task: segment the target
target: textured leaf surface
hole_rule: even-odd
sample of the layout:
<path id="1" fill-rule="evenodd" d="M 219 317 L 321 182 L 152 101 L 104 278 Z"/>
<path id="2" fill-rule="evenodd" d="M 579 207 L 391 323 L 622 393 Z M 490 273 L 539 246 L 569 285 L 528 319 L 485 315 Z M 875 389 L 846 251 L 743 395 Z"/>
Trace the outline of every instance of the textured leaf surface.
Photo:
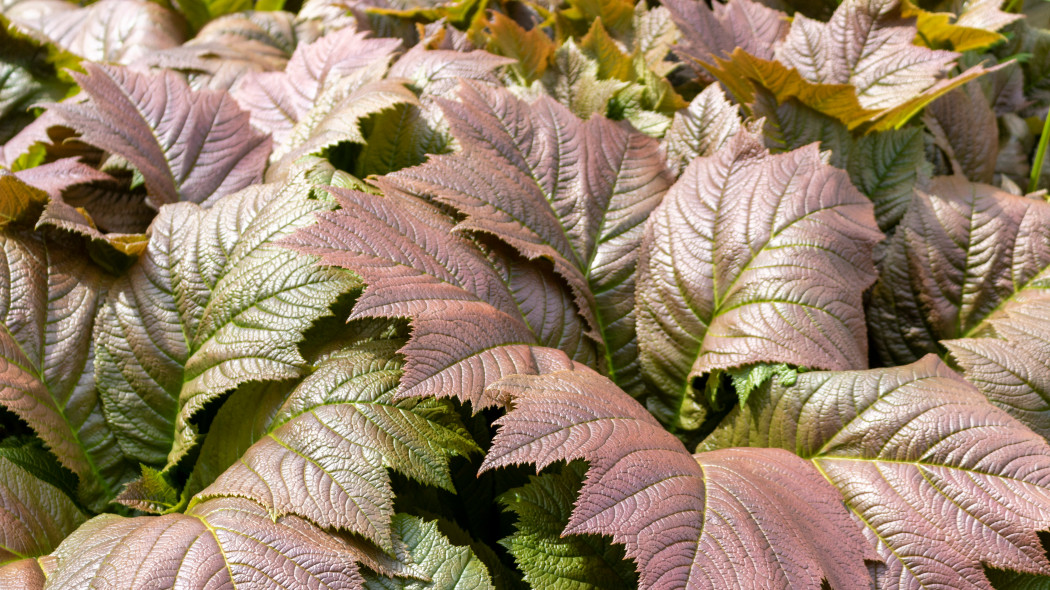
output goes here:
<path id="1" fill-rule="evenodd" d="M 23 559 L 0 566 L 0 584 L 12 590 L 43 590 L 46 579 L 43 572 L 36 559 Z"/>
<path id="2" fill-rule="evenodd" d="M 453 491 L 447 463 L 452 455 L 466 455 L 478 449 L 468 435 L 449 420 L 448 406 L 406 401 L 396 404 L 391 402 L 401 374 L 402 362 L 395 353 L 404 342 L 385 340 L 345 349 L 326 360 L 292 392 L 277 414 L 268 433 L 257 442 L 213 484 L 199 494 L 198 498 L 233 495 L 250 498 L 267 507 L 272 514 L 297 514 L 324 528 L 338 528 L 357 533 L 392 551 L 390 521 L 393 514 L 393 493 L 386 470 L 388 466 L 419 481 Z"/>
<path id="3" fill-rule="evenodd" d="M 213 588 L 313 590 L 359 588 L 363 581 L 356 565 L 368 555 L 347 541 L 330 535 L 296 517 L 273 518 L 261 507 L 248 500 L 227 498 L 203 503 L 182 514 L 128 518 L 111 515 L 97 516 L 77 530 L 56 550 L 57 569 L 49 575 L 45 589 L 83 588 L 116 589 L 139 588 Z"/>
<path id="4" fill-rule="evenodd" d="M 868 134 L 858 140 L 849 154 L 847 166 L 853 184 L 874 202 L 876 218 L 881 229 L 886 231 L 895 226 L 904 215 L 913 197 L 916 186 L 924 183 L 929 173 L 924 154 L 923 132 L 920 127 Z"/>
<path id="5" fill-rule="evenodd" d="M 1042 291 L 1042 276 L 1050 263 L 1050 239 L 1045 230 L 1050 220 L 1050 204 L 1013 195 L 987 185 L 971 183 L 960 177 L 935 178 L 926 193 L 919 191 L 890 244 L 881 265 L 881 276 L 873 291 L 868 320 L 881 358 L 896 365 L 911 362 L 930 352 L 941 353 L 940 340 L 984 335 L 989 328 L 987 323 L 1006 307 Z"/>
<path id="6" fill-rule="evenodd" d="M 633 317 L 634 270 L 644 221 L 671 183 L 656 141 L 599 117 L 583 123 L 555 101 L 543 98 L 531 105 L 506 93 L 474 85 L 463 85 L 459 102 L 443 102 L 443 110 L 462 151 L 430 159 L 429 163 L 385 177 L 382 184 L 410 194 L 431 197 L 457 208 L 467 216 L 457 229 L 493 234 L 529 258 L 548 258 L 572 290 L 592 337 L 605 344 L 605 366 L 628 390 L 640 387 Z"/>
<path id="7" fill-rule="evenodd" d="M 179 25 L 179 19 L 175 14 L 156 3 L 145 0 L 103 0 L 81 7 L 74 3 L 49 0 L 23 0 L 3 9 L 4 16 L 21 29 L 42 40 L 46 40 L 71 53 L 91 61 L 130 64 L 154 51 L 176 47 L 185 40 L 185 33 Z"/>
<path id="8" fill-rule="evenodd" d="M 499 501 L 517 516 L 515 533 L 500 542 L 509 550 L 531 587 L 563 589 L 613 589 L 637 586 L 637 577 L 633 565 L 626 560 L 622 546 L 612 545 L 608 539 L 589 535 L 560 536 L 566 526 L 586 472 L 586 465 L 575 461 L 557 473 L 550 473 L 531 478 L 528 485 L 505 492 Z"/>
<path id="9" fill-rule="evenodd" d="M 428 578 L 429 582 L 399 578 L 381 577 L 365 571 L 365 590 L 488 590 L 494 588 L 487 568 L 469 547 L 454 546 L 440 531 L 436 522 L 425 522 L 419 518 L 403 514 L 396 514 L 392 520 L 393 533 L 403 542 L 416 567 Z"/>
<path id="10" fill-rule="evenodd" d="M 994 178 L 999 148 L 999 134 L 996 115 L 987 98 L 977 83 L 970 83 L 943 96 L 929 105 L 925 111 L 925 124 L 932 134 L 936 145 L 941 149 L 947 158 L 954 174 L 964 176 L 975 182 L 991 183 Z"/>
<path id="11" fill-rule="evenodd" d="M 153 74 L 139 73 L 129 69 L 84 63 L 85 74 L 74 74 L 77 81 L 90 98 L 85 104 L 67 103 L 50 105 L 69 126 L 80 132 L 84 141 L 124 157 L 140 171 L 154 206 L 181 201 L 202 202 L 231 193 L 259 181 L 270 150 L 270 139 L 249 129 L 247 114 L 241 111 L 229 95 L 221 91 L 192 91 L 181 77 L 170 71 Z"/>
<path id="12" fill-rule="evenodd" d="M 781 450 L 737 449 L 692 455 L 641 406 L 607 379 L 587 369 L 536 376 L 511 376 L 491 386 L 513 397 L 514 409 L 496 422 L 501 426 L 482 468 L 534 462 L 539 469 L 559 460 L 587 459 L 591 465 L 565 533 L 610 534 L 637 563 L 642 589 L 672 587 L 705 588 L 749 587 L 756 580 L 769 580 L 772 587 L 819 588 L 823 576 L 836 588 L 868 588 L 868 575 L 863 560 L 874 556 L 850 520 L 835 492 L 801 459 Z"/>
<path id="13" fill-rule="evenodd" d="M 1050 444 L 1002 411 L 989 404 L 982 395 L 932 355 L 910 366 L 865 371 L 802 374 L 791 388 L 776 383 L 733 412 L 698 450 L 743 446 L 781 447 L 810 460 L 841 493 L 855 520 L 885 563 L 875 568 L 879 588 L 990 588 L 980 565 L 1044 574 L 1050 567 L 1034 531 L 1046 528 L 1050 513 Z"/>
<path id="14" fill-rule="evenodd" d="M 815 145 L 783 154 L 770 155 L 756 135 L 744 130 L 714 155 L 692 162 L 648 221 L 639 267 L 637 313 L 642 364 L 655 389 L 649 408 L 664 421 L 695 428 L 700 417 L 689 407 L 693 379 L 709 372 L 763 361 L 833 369 L 866 368 L 867 350 L 861 294 L 875 279 L 870 249 L 880 238 L 869 201 L 852 187 L 846 174 L 823 163 Z"/>
<path id="15" fill-rule="evenodd" d="M 48 554 L 70 533 L 86 520 L 85 516 L 61 490 L 39 479 L 7 458 L 0 456 L 0 563 L 26 558 L 36 557 Z"/>
<path id="16" fill-rule="evenodd" d="M 98 269 L 78 254 L 77 246 L 67 242 L 44 242 L 37 238 L 8 233 L 0 237 L 3 248 L 0 263 L 6 280 L 0 283 L 0 313 L 5 327 L 0 336 L 0 402 L 26 422 L 35 431 L 63 465 L 80 477 L 82 492 L 103 505 L 114 492 L 115 486 L 129 477 L 129 468 L 102 413 L 93 378 L 94 353 L 91 338 L 95 310 L 106 280 Z"/>
<path id="17" fill-rule="evenodd" d="M 714 58 L 726 56 L 738 47 L 752 55 L 764 59 L 772 59 L 774 47 L 788 34 L 790 23 L 785 14 L 761 3 L 750 0 L 732 0 L 724 4 L 715 2 L 710 9 L 706 3 L 689 0 L 668 0 L 665 4 L 670 11 L 683 37 L 676 49 L 694 68 L 697 62 L 713 64 Z"/>
<path id="18" fill-rule="evenodd" d="M 537 340 L 508 286 L 476 244 L 454 232 L 455 223 L 432 206 L 401 196 L 391 189 L 386 197 L 340 189 L 331 189 L 341 209 L 320 215 L 318 224 L 300 230 L 284 243 L 299 251 L 320 256 L 322 263 L 351 269 L 367 283 L 351 317 L 407 317 L 413 319 L 413 336 L 401 351 L 407 358 L 398 396 L 456 397 L 473 405 L 476 410 L 503 402 L 485 393 L 485 386 L 505 375 L 537 372 L 541 367 L 570 368 L 572 362 L 563 354 L 533 347 Z M 559 309 L 549 311 L 555 320 L 563 314 Z"/>
<path id="19" fill-rule="evenodd" d="M 218 202 L 210 211 L 188 202 L 163 208 L 153 226 L 148 249 L 131 270 L 112 287 L 99 314 L 97 378 L 107 417 L 117 432 L 123 450 L 137 461 L 160 467 L 176 462 L 197 439 L 192 417 L 210 400 L 246 381 L 291 379 L 302 375 L 306 366 L 296 346 L 304 330 L 325 313 L 336 297 L 356 284 L 346 273 L 315 268 L 310 260 L 274 246 L 273 242 L 310 223 L 315 212 L 326 209 L 326 203 L 308 199 L 309 186 L 294 181 L 283 188 L 275 185 L 252 187 Z"/>
<path id="20" fill-rule="evenodd" d="M 669 167 L 677 176 L 697 156 L 709 156 L 726 144 L 732 136 L 736 135 L 742 126 L 738 108 L 729 101 L 718 85 L 712 83 L 692 101 L 687 109 L 677 112 L 663 140 Z"/>
<path id="21" fill-rule="evenodd" d="M 349 28 L 326 36 L 312 43 L 297 46 L 284 72 L 265 72 L 249 74 L 234 91 L 238 103 L 251 114 L 252 125 L 272 135 L 276 146 L 287 146 L 297 123 L 301 121 L 323 95 L 338 86 L 342 78 L 360 76 L 362 72 L 377 71 L 380 78 L 400 43 L 394 39 L 368 39 L 365 34 Z M 329 108 L 338 100 L 328 97 Z"/>

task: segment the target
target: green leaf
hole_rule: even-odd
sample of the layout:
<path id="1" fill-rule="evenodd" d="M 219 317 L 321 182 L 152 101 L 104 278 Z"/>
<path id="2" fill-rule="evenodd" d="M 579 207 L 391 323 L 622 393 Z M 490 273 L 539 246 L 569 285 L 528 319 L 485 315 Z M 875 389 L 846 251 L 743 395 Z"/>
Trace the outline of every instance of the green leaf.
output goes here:
<path id="1" fill-rule="evenodd" d="M 252 9 L 252 0 L 175 0 L 175 4 L 180 13 L 185 17 L 194 31 L 199 30 L 210 21 L 221 16 Z"/>
<path id="2" fill-rule="evenodd" d="M 403 362 L 396 353 L 404 341 L 379 340 L 345 349 L 327 359 L 289 395 L 267 432 L 239 460 L 194 499 L 193 503 L 219 496 L 251 497 L 276 515 L 297 514 L 322 527 L 349 530 L 375 542 L 388 551 L 394 551 L 389 521 L 393 515 L 393 494 L 386 469 L 391 468 L 421 482 L 453 491 L 448 462 L 453 455 L 466 455 L 479 450 L 456 419 L 447 402 L 410 400 L 394 403 L 392 399 L 401 376 Z"/>
<path id="3" fill-rule="evenodd" d="M 563 590 L 617 589 L 637 586 L 637 577 L 632 563 L 626 559 L 623 546 L 614 544 L 606 537 L 595 535 L 577 535 L 561 536 L 568 524 L 573 507 L 587 470 L 586 463 L 572 462 L 559 471 L 531 477 L 527 485 L 507 491 L 497 499 L 517 516 L 516 533 L 500 541 L 515 558 L 517 565 L 525 573 L 525 580 L 535 588 L 547 588 Z"/>
<path id="4" fill-rule="evenodd" d="M 912 200 L 916 186 L 922 186 L 933 169 L 925 158 L 922 127 L 899 129 L 865 135 L 855 142 L 848 156 L 847 168 L 854 185 L 874 202 L 876 220 L 883 231 L 888 231 L 900 221 Z"/>
<path id="5" fill-rule="evenodd" d="M 311 260 L 274 245 L 276 241 L 312 221 L 315 213 L 332 207 L 329 203 L 308 199 L 310 187 L 298 180 L 284 186 L 266 185 L 251 187 L 219 201 L 209 211 L 188 202 L 162 208 L 154 224 L 148 249 L 131 270 L 112 286 L 98 315 L 96 377 L 109 424 L 115 429 L 123 451 L 136 461 L 162 469 L 176 464 L 198 440 L 194 414 L 224 393 L 248 381 L 283 380 L 302 376 L 308 369 L 297 348 L 303 332 L 328 309 L 337 296 L 359 284 L 346 272 L 314 268 Z"/>
<path id="6" fill-rule="evenodd" d="M 429 581 L 382 577 L 368 572 L 364 573 L 364 590 L 490 590 L 494 588 L 486 567 L 470 548 L 454 545 L 439 531 L 437 522 L 426 522 L 419 518 L 405 514 L 396 514 L 391 521 L 394 534 L 404 543 L 414 565 Z"/>

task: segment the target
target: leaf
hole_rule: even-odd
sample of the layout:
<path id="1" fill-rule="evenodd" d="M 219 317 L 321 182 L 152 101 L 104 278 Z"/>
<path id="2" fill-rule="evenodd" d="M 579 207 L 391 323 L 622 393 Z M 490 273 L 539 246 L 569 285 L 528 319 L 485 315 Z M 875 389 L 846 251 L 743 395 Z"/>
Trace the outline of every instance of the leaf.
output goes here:
<path id="1" fill-rule="evenodd" d="M 63 158 L 16 172 L 15 176 L 27 184 L 45 191 L 53 199 L 58 198 L 72 186 L 87 183 L 112 181 L 113 179 L 107 174 L 80 162 L 75 158 Z"/>
<path id="2" fill-rule="evenodd" d="M 558 460 L 588 459 L 590 468 L 564 534 L 607 534 L 626 546 L 626 554 L 637 562 L 640 589 L 675 587 L 702 588 L 750 587 L 756 580 L 768 580 L 772 587 L 819 588 L 823 576 L 836 588 L 868 588 L 868 578 L 863 559 L 874 557 L 851 522 L 834 490 L 822 481 L 818 473 L 799 458 L 781 450 L 737 449 L 689 455 L 680 441 L 662 427 L 649 413 L 607 379 L 584 368 L 538 376 L 510 376 L 491 386 L 514 398 L 512 411 L 496 422 L 500 427 L 481 470 L 527 462 L 542 468 Z"/>
<path id="3" fill-rule="evenodd" d="M 1031 573 L 1050 573 L 1050 566 L 1034 531 L 1050 526 L 1050 444 L 1002 411 L 990 405 L 981 394 L 932 355 L 909 366 L 865 371 L 804 373 L 791 388 L 775 382 L 735 410 L 698 450 L 745 446 L 784 448 L 812 461 L 822 475 L 839 490 L 855 521 L 885 564 L 874 566 L 878 588 L 916 589 L 926 587 L 991 589 L 982 572 L 982 565 Z"/>
<path id="4" fill-rule="evenodd" d="M 0 455 L 0 563 L 49 554 L 70 533 L 87 519 L 66 494 L 54 486 L 39 479 L 7 458 Z"/>
<path id="5" fill-rule="evenodd" d="M 586 468 L 582 463 L 573 462 L 558 473 L 548 473 L 538 477 L 531 477 L 528 485 L 508 491 L 499 497 L 499 502 L 517 515 L 516 532 L 501 542 L 515 558 L 515 562 L 524 573 L 525 581 L 533 587 L 554 588 L 621 588 L 637 586 L 637 577 L 621 546 L 612 545 L 608 539 L 587 535 L 560 536 L 568 523 L 576 496 L 584 480 Z"/>
<path id="6" fill-rule="evenodd" d="M 689 0 L 667 0 L 664 4 L 669 10 L 682 35 L 682 39 L 675 50 L 683 57 L 683 61 L 704 75 L 704 71 L 697 63 L 714 65 L 716 58 L 728 56 L 735 48 L 739 48 L 751 55 L 766 60 L 773 58 L 773 49 L 788 33 L 790 23 L 787 15 L 753 0 L 731 0 L 725 4 L 713 2 L 713 10 L 708 8 L 706 3 Z"/>
<path id="7" fill-rule="evenodd" d="M 85 74 L 73 75 L 90 99 L 84 104 L 71 103 L 53 104 L 49 108 L 59 114 L 69 126 L 81 133 L 83 141 L 124 157 L 141 172 L 149 194 L 148 201 L 156 207 L 179 201 L 203 202 L 217 199 L 259 181 L 270 147 L 269 139 L 250 130 L 247 117 L 223 91 L 192 91 L 180 76 L 171 72 L 146 74 L 123 68 L 84 63 Z"/>
<path id="8" fill-rule="evenodd" d="M 512 19 L 498 12 L 493 12 L 486 25 L 489 30 L 488 37 L 488 49 L 494 53 L 511 58 L 517 62 L 513 67 L 521 79 L 530 82 L 537 80 L 543 75 L 551 62 L 557 46 L 538 25 L 527 31 Z"/>
<path id="9" fill-rule="evenodd" d="M 110 425 L 105 422 L 92 376 L 95 352 L 91 337 L 95 312 L 100 297 L 107 281 L 101 272 L 79 253 L 76 245 L 62 240 L 43 240 L 35 236 L 5 233 L 0 238 L 3 248 L 1 260 L 6 278 L 0 285 L 0 313 L 4 326 L 0 340 L 0 403 L 28 423 L 63 465 L 80 478 L 80 491 L 88 505 L 97 510 L 113 496 L 115 487 L 132 476 L 131 467 L 120 451 Z"/>
<path id="10" fill-rule="evenodd" d="M 854 186 L 872 200 L 880 229 L 887 232 L 900 221 L 912 200 L 916 186 L 923 186 L 930 172 L 925 157 L 922 128 L 917 127 L 868 134 L 860 138 L 854 145 L 848 156 L 847 168 Z"/>
<path id="11" fill-rule="evenodd" d="M 177 16 L 157 3 L 144 0 L 100 0 L 84 7 L 71 3 L 42 0 L 21 0 L 4 7 L 3 15 L 24 32 L 42 41 L 52 43 L 63 50 L 93 62 L 130 64 L 152 52 L 181 45 L 186 38 Z"/>
<path id="12" fill-rule="evenodd" d="M 997 570 L 987 570 L 985 572 L 994 588 L 1001 590 L 1045 590 L 1050 587 L 1050 577 Z"/>
<path id="13" fill-rule="evenodd" d="M 426 522 L 416 517 L 405 514 L 398 514 L 393 517 L 392 524 L 395 535 L 405 543 L 413 562 L 431 581 L 425 582 L 400 578 L 387 578 L 364 572 L 365 590 L 482 590 L 494 588 L 486 567 L 470 548 L 453 545 L 439 530 L 436 522 Z"/>
<path id="14" fill-rule="evenodd" d="M 712 84 L 707 87 L 692 101 L 687 109 L 677 112 L 662 142 L 666 152 L 669 166 L 677 177 L 694 158 L 701 156 L 709 156 L 726 144 L 741 129 L 741 120 L 739 110 L 726 97 L 718 85 Z"/>
<path id="15" fill-rule="evenodd" d="M 340 189 L 330 189 L 341 209 L 321 215 L 317 224 L 300 230 L 284 242 L 288 247 L 320 257 L 322 263 L 352 269 L 367 285 L 350 318 L 412 318 L 412 337 L 400 352 L 407 358 L 397 397 L 455 397 L 473 405 L 474 411 L 502 404 L 504 400 L 486 395 L 485 386 L 505 375 L 571 367 L 572 361 L 563 354 L 535 348 L 536 338 L 506 284 L 476 244 L 452 231 L 456 224 L 432 206 L 388 190 L 386 197 Z"/>
<path id="16" fill-rule="evenodd" d="M 331 206 L 305 197 L 310 188 L 299 180 L 282 187 L 267 185 L 253 187 L 219 201 L 209 211 L 189 202 L 163 208 L 153 225 L 148 249 L 128 273 L 113 285 L 98 316 L 96 376 L 106 414 L 127 457 L 156 468 L 174 465 L 197 441 L 196 413 L 225 392 L 245 382 L 295 378 L 304 374 L 307 367 L 296 346 L 307 328 L 328 309 L 337 296 L 357 285 L 346 273 L 313 268 L 310 261 L 273 245 L 277 240 L 312 221 L 313 214 Z"/>
<path id="17" fill-rule="evenodd" d="M 23 559 L 0 566 L 0 584 L 12 590 L 43 590 L 46 578 L 36 559 Z"/>
<path id="18" fill-rule="evenodd" d="M 455 154 L 432 157 L 426 164 L 385 177 L 380 185 L 448 204 L 467 215 L 457 229 L 495 235 L 529 259 L 544 258 L 552 261 L 555 271 L 566 280 L 587 323 L 588 334 L 606 346 L 604 366 L 628 389 L 640 388 L 633 318 L 634 269 L 644 221 L 671 183 L 656 141 L 599 117 L 583 122 L 551 99 L 541 99 L 531 105 L 508 94 L 475 85 L 463 85 L 458 103 L 445 102 L 441 105 L 461 150 Z"/>
<path id="19" fill-rule="evenodd" d="M 985 49 L 1006 38 L 994 31 L 1022 17 L 1022 15 L 1010 15 L 997 10 L 1002 0 L 982 0 L 960 3 L 964 12 L 961 16 L 948 12 L 930 12 L 917 7 L 909 0 L 902 0 L 902 17 L 915 17 L 918 34 L 915 41 L 932 48 L 947 46 L 959 52 Z M 971 14 L 970 8 L 975 8 Z"/>
<path id="20" fill-rule="evenodd" d="M 305 521 L 291 516 L 274 519 L 261 507 L 248 500 L 225 498 L 202 503 L 183 514 L 126 518 L 113 515 L 101 515 L 89 521 L 68 538 L 56 551 L 57 567 L 48 577 L 46 588 L 135 588 L 147 586 L 165 588 L 185 587 L 190 588 L 220 587 L 284 589 L 358 589 L 363 582 L 357 562 L 372 565 L 367 547 L 326 533 Z"/>
<path id="21" fill-rule="evenodd" d="M 0 168 L 0 228 L 9 224 L 21 220 L 35 212 L 39 213 L 41 206 L 49 200 L 47 193 L 27 183 L 18 175 L 12 173 L 5 169 Z"/>
<path id="22" fill-rule="evenodd" d="M 326 36 L 314 42 L 297 47 L 284 72 L 262 72 L 248 74 L 234 91 L 238 103 L 251 114 L 252 125 L 273 136 L 274 144 L 287 150 L 296 124 L 303 119 L 319 99 L 342 79 L 377 69 L 380 77 L 400 44 L 398 40 L 391 39 L 369 39 L 362 33 L 347 29 Z M 330 98 L 328 112 L 335 101 Z"/>
<path id="23" fill-rule="evenodd" d="M 479 449 L 465 432 L 444 423 L 447 406 L 418 405 L 416 400 L 394 403 L 392 399 L 402 373 L 396 354 L 403 341 L 378 341 L 340 351 L 318 366 L 287 398 L 266 434 L 193 501 L 222 496 L 237 496 L 253 499 L 275 515 L 296 514 L 326 529 L 336 528 L 359 534 L 392 553 L 394 547 L 389 525 L 393 514 L 393 494 L 386 469 L 391 468 L 422 482 L 454 491 L 447 461 L 454 455 L 467 455 Z"/>
<path id="24" fill-rule="evenodd" d="M 866 367 L 867 348 L 861 295 L 876 278 L 870 252 L 880 238 L 869 201 L 852 187 L 845 172 L 824 164 L 815 145 L 779 155 L 770 155 L 756 135 L 745 129 L 711 156 L 694 160 L 650 217 L 641 249 L 636 307 L 641 362 L 652 393 L 648 401 L 650 410 L 664 422 L 688 429 L 697 428 L 705 412 L 692 398 L 693 380 L 712 371 L 763 362 L 838 369 Z"/>
<path id="25" fill-rule="evenodd" d="M 919 191 L 888 247 L 880 267 L 881 275 L 872 292 L 868 320 L 880 358 L 893 365 L 911 362 L 930 352 L 943 352 L 938 342 L 946 339 L 967 338 L 986 334 L 991 320 L 1013 301 L 1020 301 L 1041 290 L 1041 277 L 1050 263 L 1050 240 L 1043 229 L 1050 223 L 1050 204 L 1015 196 L 987 185 L 971 183 L 960 177 L 937 177 L 929 185 L 928 193 Z"/>
<path id="26" fill-rule="evenodd" d="M 991 183 L 994 179 L 999 148 L 999 135 L 996 115 L 979 85 L 972 82 L 946 94 L 929 105 L 925 111 L 924 122 L 932 134 L 936 145 L 942 150 L 950 163 L 954 174 L 966 177 L 975 182 Z"/>
<path id="27" fill-rule="evenodd" d="M 70 89 L 71 84 L 59 75 L 59 68 L 68 65 L 66 55 L 16 34 L 9 29 L 7 20 L 0 16 L 0 42 L 4 47 L 4 53 L 0 58 L 0 142 L 6 146 L 14 136 L 35 119 L 30 110 L 35 103 L 62 99 Z M 12 166 L 10 162 L 4 163 L 4 157 L 0 157 L 0 165 Z M 12 161 L 18 154 L 7 154 Z"/>

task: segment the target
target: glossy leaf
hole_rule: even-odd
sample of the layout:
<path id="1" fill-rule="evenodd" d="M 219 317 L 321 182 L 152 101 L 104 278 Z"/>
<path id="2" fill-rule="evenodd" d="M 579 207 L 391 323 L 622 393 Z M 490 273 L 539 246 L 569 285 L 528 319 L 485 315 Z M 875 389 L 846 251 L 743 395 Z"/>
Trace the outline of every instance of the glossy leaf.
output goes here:
<path id="1" fill-rule="evenodd" d="M 868 364 L 861 295 L 875 279 L 870 249 L 881 237 L 874 220 L 871 203 L 851 186 L 847 174 L 823 163 L 815 145 L 783 154 L 770 155 L 758 137 L 745 129 L 712 156 L 694 160 L 649 219 L 639 265 L 637 311 L 640 353 L 646 377 L 655 387 L 648 406 L 664 422 L 696 429 L 705 412 L 692 395 L 693 380 L 715 370 L 762 362 L 835 369 L 862 368 Z"/>
<path id="2" fill-rule="evenodd" d="M 674 119 L 663 140 L 669 166 L 676 175 L 681 173 L 692 160 L 700 156 L 709 156 L 726 144 L 742 127 L 739 111 L 726 97 L 718 85 L 712 84 L 706 88 L 691 102 L 688 108 L 675 114 Z"/>
<path id="3" fill-rule="evenodd" d="M 324 528 L 344 529 L 361 535 L 393 552 L 390 524 L 393 513 L 393 495 L 386 469 L 390 468 L 422 482 L 452 490 L 453 486 L 447 463 L 451 455 L 466 455 L 478 449 L 457 423 L 446 405 L 406 401 L 395 404 L 392 399 L 402 373 L 396 352 L 404 342 L 384 340 L 353 347 L 332 355 L 295 389 L 281 407 L 267 433 L 197 498 L 204 499 L 220 496 L 241 496 L 257 501 L 275 515 L 296 514 Z"/>
<path id="4" fill-rule="evenodd" d="M 1034 531 L 1050 525 L 1050 444 L 1007 414 L 988 403 L 984 396 L 932 355 L 911 365 L 866 371 L 802 373 L 792 387 L 775 382 L 732 413 L 698 450 L 744 446 L 785 448 L 812 462 L 827 481 L 838 488 L 857 525 L 884 562 L 874 568 L 878 588 L 990 588 L 980 565 L 1032 573 L 1050 573 L 1050 565 Z"/>
<path id="5" fill-rule="evenodd" d="M 644 221 L 671 182 L 656 141 L 599 117 L 583 123 L 551 99 L 541 99 L 531 105 L 510 95 L 478 86 L 464 85 L 458 102 L 444 102 L 443 109 L 461 150 L 455 154 L 432 158 L 429 163 L 385 177 L 382 184 L 410 194 L 431 197 L 463 212 L 467 217 L 457 228 L 496 236 L 530 259 L 543 258 L 551 260 L 557 273 L 565 279 L 572 291 L 592 337 L 605 345 L 605 366 L 627 389 L 639 388 L 633 313 L 634 269 Z"/>
<path id="6" fill-rule="evenodd" d="M 364 572 L 365 590 L 486 590 L 494 588 L 487 568 L 469 548 L 454 545 L 442 535 L 436 522 L 426 522 L 418 518 L 404 514 L 398 514 L 393 517 L 392 524 L 395 535 L 401 539 L 418 570 L 430 580 L 426 582 L 402 578 L 382 577 Z"/>
<path id="7" fill-rule="evenodd" d="M 0 456 L 0 564 L 20 559 L 38 557 L 50 553 L 70 533 L 87 519 L 83 513 L 63 491 L 43 481 L 5 457 Z"/>
<path id="8" fill-rule="evenodd" d="M 591 466 L 564 534 L 607 534 L 626 546 L 626 554 L 637 562 L 640 588 L 686 587 L 691 588 L 747 587 L 755 580 L 768 580 L 774 587 L 818 588 L 825 576 L 835 588 L 868 588 L 868 578 L 863 559 L 875 557 L 845 512 L 835 492 L 806 462 L 782 450 L 737 449 L 692 455 L 642 407 L 607 379 L 587 369 L 534 376 L 510 376 L 491 386 L 513 397 L 513 410 L 496 422 L 501 426 L 482 469 L 532 462 L 540 469 L 558 460 L 587 459 Z"/>
<path id="9" fill-rule="evenodd" d="M 158 468 L 175 464 L 197 440 L 194 414 L 228 390 L 248 381 L 289 379 L 303 375 L 307 366 L 296 347 L 305 329 L 326 312 L 336 297 L 356 284 L 346 273 L 313 268 L 311 261 L 274 246 L 275 241 L 312 221 L 313 214 L 330 206 L 306 197 L 310 188 L 300 181 L 281 187 L 270 185 L 250 188 L 222 200 L 209 211 L 188 203 L 163 208 L 153 227 L 148 249 L 126 276 L 113 285 L 98 316 L 96 376 L 109 423 L 116 429 L 122 449 L 135 460 Z"/>

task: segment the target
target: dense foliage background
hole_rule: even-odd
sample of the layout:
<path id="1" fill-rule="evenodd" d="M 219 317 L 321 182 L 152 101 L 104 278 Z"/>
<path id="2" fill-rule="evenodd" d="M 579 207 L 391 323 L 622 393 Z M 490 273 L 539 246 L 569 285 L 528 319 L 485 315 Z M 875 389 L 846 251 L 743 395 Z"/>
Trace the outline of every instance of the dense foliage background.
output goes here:
<path id="1" fill-rule="evenodd" d="M 1050 168 L 1044 165 L 1050 132 L 1050 5 L 1040 0 L 742 0 L 718 1 L 542 0 L 174 0 L 0 0 L 0 588 L 370 588 L 647 588 L 1050 589 L 1050 442 Z"/>

